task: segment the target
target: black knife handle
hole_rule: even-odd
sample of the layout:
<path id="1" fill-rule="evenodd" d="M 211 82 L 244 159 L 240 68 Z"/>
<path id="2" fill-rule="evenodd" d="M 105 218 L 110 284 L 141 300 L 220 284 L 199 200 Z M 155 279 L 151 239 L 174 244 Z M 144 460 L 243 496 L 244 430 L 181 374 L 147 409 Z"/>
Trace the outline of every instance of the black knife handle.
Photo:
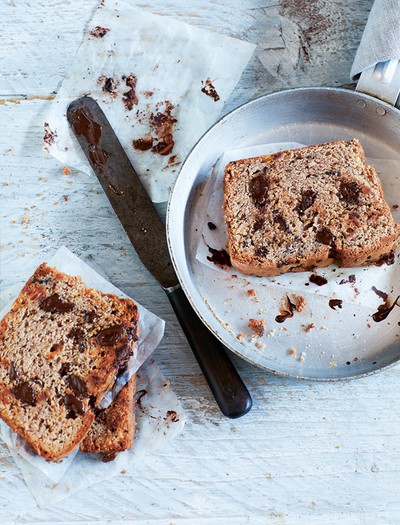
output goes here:
<path id="1" fill-rule="evenodd" d="M 230 418 L 238 418 L 249 412 L 252 406 L 252 399 L 249 392 L 229 358 L 222 343 L 212 334 L 199 318 L 186 297 L 181 287 L 179 287 L 173 291 L 167 293 L 169 299 L 196 358 L 214 396 L 223 414 Z"/>

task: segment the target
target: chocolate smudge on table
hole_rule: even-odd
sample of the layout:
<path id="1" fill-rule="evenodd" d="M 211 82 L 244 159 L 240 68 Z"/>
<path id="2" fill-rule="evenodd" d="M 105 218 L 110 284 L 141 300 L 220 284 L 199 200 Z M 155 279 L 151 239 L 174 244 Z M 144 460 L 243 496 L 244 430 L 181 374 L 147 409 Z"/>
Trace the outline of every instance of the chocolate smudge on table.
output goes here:
<path id="1" fill-rule="evenodd" d="M 224 249 L 219 250 L 212 248 L 208 245 L 208 249 L 211 254 L 211 256 L 207 256 L 207 260 L 223 268 L 223 269 L 227 269 L 231 267 L 231 262 L 230 257 L 226 250 Z"/>
<path id="2" fill-rule="evenodd" d="M 122 79 L 130 89 L 123 94 L 123 101 L 125 106 L 128 111 L 132 110 L 134 106 L 138 104 L 138 98 L 136 92 L 137 78 L 133 73 L 128 76 L 123 75 Z"/>
<path id="3" fill-rule="evenodd" d="M 202 82 L 203 86 L 201 90 L 203 93 L 211 98 L 216 102 L 216 101 L 220 100 L 220 98 L 210 78 L 206 78 L 208 79 L 204 82 Z"/>
<path id="4" fill-rule="evenodd" d="M 52 131 L 50 128 L 49 123 L 45 122 L 44 125 L 44 135 L 43 139 L 46 144 L 50 146 L 50 145 L 54 144 L 55 141 L 58 136 L 56 131 Z"/>
<path id="5" fill-rule="evenodd" d="M 334 311 L 337 308 L 341 309 L 343 301 L 339 299 L 333 299 L 329 300 L 329 305 Z"/>
<path id="6" fill-rule="evenodd" d="M 380 305 L 377 310 L 372 316 L 373 320 L 376 322 L 380 322 L 386 319 L 393 310 L 395 306 L 399 306 L 398 303 L 399 298 L 400 300 L 400 296 L 398 296 L 392 305 L 390 305 L 389 300 L 389 298 L 386 299 L 384 304 Z"/>
<path id="7" fill-rule="evenodd" d="M 108 28 L 103 27 L 99 26 L 96 26 L 95 28 L 90 31 L 89 32 L 90 35 L 96 38 L 102 38 L 111 30 Z"/>
<path id="8" fill-rule="evenodd" d="M 292 302 L 291 301 L 288 295 L 285 296 L 285 301 L 286 303 L 284 307 L 280 309 L 280 315 L 279 315 L 275 317 L 275 321 L 279 323 L 283 323 L 286 319 L 291 318 L 294 316 L 294 312 L 296 308 L 296 305 Z"/>

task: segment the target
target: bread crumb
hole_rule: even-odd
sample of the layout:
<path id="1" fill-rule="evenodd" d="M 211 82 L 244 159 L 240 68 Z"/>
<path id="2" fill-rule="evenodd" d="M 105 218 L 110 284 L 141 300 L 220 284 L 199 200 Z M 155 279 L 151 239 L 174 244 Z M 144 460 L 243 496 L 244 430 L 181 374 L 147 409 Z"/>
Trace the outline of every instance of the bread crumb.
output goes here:
<path id="1" fill-rule="evenodd" d="M 262 337 L 265 333 L 266 325 L 265 321 L 260 319 L 250 319 L 248 325 L 256 334 L 258 337 Z"/>
<path id="2" fill-rule="evenodd" d="M 329 363 L 329 367 L 337 367 L 337 362 L 333 361 L 330 361 Z"/>
<path id="3" fill-rule="evenodd" d="M 66 166 L 64 166 L 62 170 L 63 174 L 66 175 L 70 175 L 72 173 L 71 169 Z"/>
<path id="4" fill-rule="evenodd" d="M 29 224 L 30 219 L 29 218 L 27 215 L 24 215 L 21 220 L 22 223 L 25 224 Z"/>
<path id="5" fill-rule="evenodd" d="M 256 296 L 256 293 L 254 289 L 249 289 L 248 291 L 247 289 L 247 294 L 250 296 Z"/>
<path id="6" fill-rule="evenodd" d="M 262 349 L 266 347 L 266 344 L 262 342 L 260 342 L 260 341 L 256 343 L 256 347 L 260 349 Z"/>
<path id="7" fill-rule="evenodd" d="M 274 337 L 276 332 L 276 330 L 274 329 L 270 331 L 267 333 L 268 338 L 269 337 Z"/>
<path id="8" fill-rule="evenodd" d="M 235 337 L 240 341 L 242 341 L 245 336 L 245 334 L 241 333 L 240 333 Z"/>
<path id="9" fill-rule="evenodd" d="M 288 350 L 288 354 L 291 355 L 296 355 L 297 351 L 294 347 L 292 347 Z"/>
<path id="10" fill-rule="evenodd" d="M 304 331 L 308 333 L 309 332 L 314 328 L 315 328 L 315 324 L 313 323 L 311 323 L 307 325 L 304 329 Z"/>
<path id="11" fill-rule="evenodd" d="M 299 361 L 304 362 L 305 360 L 306 354 L 305 352 L 301 352 L 301 353 L 298 359 Z"/>
<path id="12" fill-rule="evenodd" d="M 12 184 L 10 182 L 6 181 L 5 183 L 4 181 L 4 186 L 9 186 Z"/>
<path id="13" fill-rule="evenodd" d="M 293 294 L 296 304 L 295 303 L 295 308 L 297 312 L 302 312 L 307 305 L 307 303 L 306 299 L 302 296 L 294 294 Z"/>

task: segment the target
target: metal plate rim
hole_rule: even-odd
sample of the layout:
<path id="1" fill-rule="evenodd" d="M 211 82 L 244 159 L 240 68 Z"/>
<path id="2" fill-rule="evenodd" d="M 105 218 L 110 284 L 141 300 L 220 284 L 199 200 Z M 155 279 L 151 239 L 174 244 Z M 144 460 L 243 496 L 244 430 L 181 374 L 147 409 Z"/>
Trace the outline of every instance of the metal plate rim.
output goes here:
<path id="1" fill-rule="evenodd" d="M 297 87 L 282 90 L 255 98 L 239 106 L 223 116 L 203 134 L 192 148 L 181 166 L 177 177 L 171 190 L 167 206 L 166 221 L 166 230 L 168 247 L 173 265 L 181 286 L 191 305 L 204 324 L 225 347 L 241 358 L 255 366 L 275 375 L 286 378 L 304 381 L 321 382 L 340 382 L 359 379 L 374 375 L 384 370 L 392 368 L 398 364 L 400 360 L 400 356 L 394 361 L 366 372 L 355 373 L 340 377 L 330 377 L 324 376 L 316 377 L 304 375 L 297 375 L 293 373 L 277 370 L 259 362 L 246 355 L 223 339 L 210 325 L 203 315 L 192 295 L 183 277 L 174 246 L 173 237 L 174 226 L 172 223 L 176 197 L 180 182 L 180 176 L 185 169 L 191 157 L 198 147 L 208 135 L 215 128 L 222 125 L 233 115 L 247 109 L 247 108 L 264 100 L 270 101 L 275 97 L 295 92 L 306 93 L 324 92 L 337 94 L 340 93 L 346 96 L 351 96 L 355 95 L 361 99 L 365 99 L 378 104 L 383 107 L 391 111 L 398 111 L 400 121 L 400 110 L 389 104 L 379 99 L 368 94 L 343 88 L 327 87 Z"/>

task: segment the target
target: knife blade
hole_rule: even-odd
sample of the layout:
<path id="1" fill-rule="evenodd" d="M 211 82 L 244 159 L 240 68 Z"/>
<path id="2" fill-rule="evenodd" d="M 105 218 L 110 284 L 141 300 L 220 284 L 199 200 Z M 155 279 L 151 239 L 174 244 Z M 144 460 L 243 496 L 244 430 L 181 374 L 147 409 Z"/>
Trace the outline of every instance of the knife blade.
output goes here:
<path id="1" fill-rule="evenodd" d="M 103 111 L 93 98 L 86 96 L 72 102 L 67 109 L 67 119 L 82 149 L 89 161 L 101 185 L 140 259 L 161 285 L 168 297 L 196 358 L 221 411 L 226 417 L 237 418 L 246 414 L 252 408 L 252 400 L 249 392 L 227 354 L 225 347 L 206 327 L 195 312 L 182 289 L 173 267 L 168 248 L 165 228 L 147 193 Z"/>

